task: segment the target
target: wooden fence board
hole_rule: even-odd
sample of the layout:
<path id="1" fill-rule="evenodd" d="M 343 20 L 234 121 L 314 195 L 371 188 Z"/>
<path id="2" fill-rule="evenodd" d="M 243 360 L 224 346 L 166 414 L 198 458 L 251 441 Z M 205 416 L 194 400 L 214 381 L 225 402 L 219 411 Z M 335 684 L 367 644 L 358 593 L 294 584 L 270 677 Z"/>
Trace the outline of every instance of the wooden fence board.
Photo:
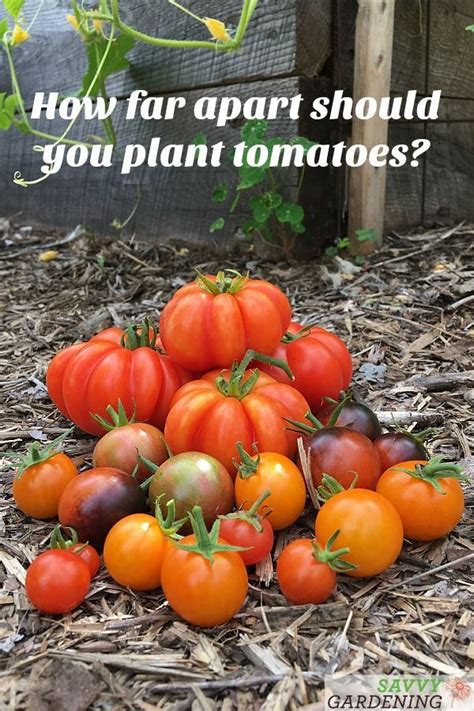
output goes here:
<path id="1" fill-rule="evenodd" d="M 152 93 L 167 93 L 186 89 L 251 81 L 256 79 L 295 75 L 318 75 L 330 54 L 331 0 L 262 0 L 253 18 L 242 49 L 239 53 L 226 54 L 210 50 L 192 50 L 166 49 L 139 43 L 130 54 L 132 67 L 108 82 L 109 94 L 119 96 L 127 95 L 138 86 Z M 77 91 L 85 64 L 84 49 L 77 34 L 65 19 L 70 3 L 66 0 L 46 0 L 30 40 L 16 50 L 16 61 L 24 95 L 29 105 L 36 91 L 57 91 L 64 95 Z M 126 0 L 124 18 L 139 29 L 153 35 L 179 39 L 209 39 L 207 28 L 170 5 L 166 0 Z M 238 20 L 241 3 L 234 0 L 194 0 L 186 5 L 196 13 L 218 18 L 235 25 Z M 8 89 L 4 58 L 0 55 L 0 91 Z M 27 16 L 31 16 L 37 5 L 37 0 L 26 0 Z"/>

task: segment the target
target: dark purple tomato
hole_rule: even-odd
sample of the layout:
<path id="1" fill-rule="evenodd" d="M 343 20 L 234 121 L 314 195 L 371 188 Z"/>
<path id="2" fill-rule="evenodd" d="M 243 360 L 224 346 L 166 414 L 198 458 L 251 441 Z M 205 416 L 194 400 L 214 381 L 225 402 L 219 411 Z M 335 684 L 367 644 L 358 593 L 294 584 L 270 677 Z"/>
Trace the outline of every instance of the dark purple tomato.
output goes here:
<path id="1" fill-rule="evenodd" d="M 421 441 L 414 436 L 407 433 L 398 432 L 383 434 L 374 441 L 374 446 L 380 456 L 383 472 L 395 465 L 403 462 L 415 460 L 429 460 L 429 454 Z"/>
<path id="2" fill-rule="evenodd" d="M 309 452 L 311 473 L 315 487 L 320 486 L 323 474 L 327 474 L 337 480 L 345 489 L 349 488 L 354 480 L 356 474 L 358 475 L 356 487 L 375 490 L 377 482 L 382 472 L 382 468 L 379 456 L 371 441 L 362 433 L 344 427 L 333 427 L 320 430 L 304 439 L 304 450 Z"/>
<path id="3" fill-rule="evenodd" d="M 132 423 L 114 428 L 105 434 L 97 443 L 93 452 L 93 467 L 108 467 L 117 468 L 131 475 L 137 466 L 135 477 L 139 483 L 147 479 L 151 474 L 148 468 L 138 460 L 138 454 L 158 465 L 162 464 L 169 456 L 162 432 L 151 424 L 137 423 Z"/>
<path id="4" fill-rule="evenodd" d="M 382 434 L 382 427 L 375 413 L 369 408 L 362 404 L 350 401 L 344 407 L 339 415 L 335 425 L 337 427 L 344 427 L 361 433 L 373 441 Z M 331 415 L 337 404 L 333 404 L 324 408 L 318 413 L 317 417 L 323 425 L 327 425 L 331 417 Z"/>
<path id="5" fill-rule="evenodd" d="M 151 481 L 149 489 L 149 505 L 154 510 L 156 499 L 163 495 L 159 502 L 163 513 L 166 516 L 166 505 L 172 498 L 175 502 L 177 519 L 184 517 L 196 505 L 201 506 L 206 525 L 212 525 L 218 516 L 229 513 L 232 509 L 234 502 L 234 488 L 232 479 L 226 468 L 214 457 L 197 452 L 185 452 L 170 458 L 158 467 Z"/>
<path id="6" fill-rule="evenodd" d="M 80 541 L 86 541 L 96 548 L 101 548 L 108 532 L 116 522 L 128 515 L 135 513 L 141 513 L 146 511 L 146 501 L 144 493 L 133 477 L 115 468 L 101 467 L 88 470 L 73 479 L 64 491 L 59 502 L 58 513 L 61 525 L 73 527 L 77 532 Z"/>

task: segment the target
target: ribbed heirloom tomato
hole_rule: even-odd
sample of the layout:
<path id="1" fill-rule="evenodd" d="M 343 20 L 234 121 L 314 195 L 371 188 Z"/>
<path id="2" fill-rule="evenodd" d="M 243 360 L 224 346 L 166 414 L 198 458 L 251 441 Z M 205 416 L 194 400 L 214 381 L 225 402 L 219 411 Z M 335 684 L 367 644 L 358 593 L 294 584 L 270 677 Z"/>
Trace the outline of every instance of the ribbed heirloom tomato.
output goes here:
<path id="1" fill-rule="evenodd" d="M 208 371 L 214 368 L 229 368 L 234 361 L 240 361 L 249 348 L 270 356 L 285 332 L 292 316 L 289 301 L 279 288 L 263 280 L 252 280 L 228 269 L 213 276 L 199 276 L 196 281 L 179 289 L 164 309 L 160 321 L 160 331 L 164 346 L 169 356 L 183 367 L 193 371 Z"/>
<path id="2" fill-rule="evenodd" d="M 293 321 L 289 326 L 288 330 L 282 341 L 272 353 L 273 357 L 287 362 L 295 377 L 293 383 L 282 370 L 269 365 L 262 364 L 262 370 L 282 383 L 290 383 L 301 392 L 310 405 L 311 410 L 317 412 L 324 403 L 323 398 L 329 397 L 337 400 L 341 392 L 348 387 L 352 376 L 352 361 L 348 349 L 339 337 L 319 327 L 313 327 L 308 330 Z"/>
<path id="3" fill-rule="evenodd" d="M 438 457 L 428 462 L 424 460 L 407 461 L 395 465 L 383 473 L 377 485 L 377 492 L 390 501 L 400 515 L 406 537 L 416 541 L 430 541 L 447 535 L 457 524 L 461 518 L 464 508 L 464 495 L 458 479 L 463 477 L 461 466 L 444 462 Z"/>
<path id="4" fill-rule="evenodd" d="M 49 444 L 43 447 L 38 442 L 28 445 L 26 454 L 9 453 L 16 466 L 16 470 L 12 490 L 13 495 L 16 505 L 23 513 L 34 518 L 47 519 L 57 516 L 59 501 L 64 490 L 71 481 L 78 476 L 78 471 L 72 460 L 65 454 L 57 450 L 59 446 L 69 432 L 56 439 Z"/>
<path id="5" fill-rule="evenodd" d="M 190 380 L 190 375 L 155 348 L 157 335 L 146 320 L 141 326 L 131 327 L 124 332 L 117 328 L 108 329 L 84 343 L 79 343 L 65 348 L 54 357 L 48 368 L 46 380 L 49 395 L 62 414 L 86 432 L 98 435 L 103 433 L 102 425 L 94 419 L 93 414 L 106 418 L 108 406 L 118 407 L 119 400 L 130 418 L 135 412 L 136 421 L 153 423 L 162 429 L 174 393 L 184 383 Z"/>
<path id="6" fill-rule="evenodd" d="M 296 452 L 297 434 L 286 429 L 283 416 L 303 420 L 308 409 L 308 404 L 301 394 L 289 385 L 278 383 L 271 377 L 256 371 L 246 371 L 247 364 L 255 354 L 249 351 L 241 364 L 230 371 L 216 371 L 206 374 L 203 378 L 184 385 L 175 395 L 165 427 L 165 438 L 174 453 L 195 451 L 207 453 L 219 460 L 231 474 L 235 476 L 234 458 L 238 455 L 236 444 L 239 440 L 248 451 L 256 442 L 259 449 L 283 454 L 291 458 Z"/>

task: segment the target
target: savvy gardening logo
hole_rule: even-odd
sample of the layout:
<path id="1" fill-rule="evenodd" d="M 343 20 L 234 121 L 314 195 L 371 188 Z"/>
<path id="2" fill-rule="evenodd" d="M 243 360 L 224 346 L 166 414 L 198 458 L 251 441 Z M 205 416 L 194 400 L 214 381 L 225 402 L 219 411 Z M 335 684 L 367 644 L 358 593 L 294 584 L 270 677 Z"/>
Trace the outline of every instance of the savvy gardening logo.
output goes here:
<path id="1" fill-rule="evenodd" d="M 414 676 L 358 675 L 327 677 L 325 683 L 325 711 L 339 710 L 378 711 L 386 709 L 395 709 L 413 711 L 425 710 L 430 711 L 471 711 L 474 707 L 474 676 L 467 676 L 460 670 L 459 675 L 424 677 Z"/>

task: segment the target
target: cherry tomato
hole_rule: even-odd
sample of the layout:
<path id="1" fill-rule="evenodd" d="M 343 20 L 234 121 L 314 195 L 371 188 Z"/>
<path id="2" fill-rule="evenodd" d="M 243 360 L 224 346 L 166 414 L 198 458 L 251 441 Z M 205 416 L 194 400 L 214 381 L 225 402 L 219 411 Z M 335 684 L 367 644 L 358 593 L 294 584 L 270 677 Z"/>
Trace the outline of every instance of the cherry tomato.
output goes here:
<path id="1" fill-rule="evenodd" d="M 328 599 L 335 589 L 336 583 L 336 572 L 326 563 L 315 558 L 315 543 L 307 539 L 296 539 L 286 546 L 280 555 L 277 562 L 277 575 L 280 588 L 284 596 L 292 603 L 296 605 L 311 604 L 319 604 Z"/>
<path id="2" fill-rule="evenodd" d="M 238 552 L 215 553 L 212 563 L 199 554 L 183 551 L 171 543 L 165 555 L 161 575 L 163 591 L 172 609 L 186 621 L 200 627 L 211 627 L 226 623 L 239 611 L 246 597 L 248 588 L 248 578 L 244 562 Z M 191 535 L 182 540 L 182 544 L 191 545 L 195 543 L 195 536 Z M 221 545 L 227 542 L 223 539 L 219 539 Z"/>
<path id="3" fill-rule="evenodd" d="M 248 371 L 242 372 L 236 368 L 231 371 L 214 371 L 197 380 L 182 387 L 175 395 L 165 428 L 165 438 L 173 452 L 200 451 L 215 457 L 224 465 L 231 475 L 235 476 L 234 460 L 238 455 L 235 443 L 240 440 L 248 451 L 255 441 L 261 450 L 277 452 L 290 457 L 295 456 L 297 433 L 287 431 L 283 416 L 298 420 L 304 420 L 309 407 L 302 395 L 291 386 L 278 383 L 269 376 Z"/>
<path id="4" fill-rule="evenodd" d="M 306 500 L 306 488 L 304 480 L 298 468 L 291 460 L 284 456 L 273 452 L 264 452 L 252 457 L 248 455 L 244 456 L 244 466 L 235 481 L 235 495 L 237 506 L 243 508 L 250 508 L 253 501 L 257 500 L 266 490 L 271 491 L 270 495 L 259 509 L 260 515 L 265 515 L 266 510 L 272 509 L 266 518 L 270 523 L 274 530 L 286 528 L 296 521 L 303 512 Z"/>
<path id="5" fill-rule="evenodd" d="M 382 470 L 379 456 L 372 443 L 366 436 L 356 431 L 341 427 L 323 428 L 304 439 L 304 450 L 309 452 L 310 467 L 315 488 L 321 485 L 322 475 L 326 473 L 335 479 L 345 488 L 350 488 L 357 473 L 356 487 L 374 490 Z"/>
<path id="6" fill-rule="evenodd" d="M 25 585 L 27 595 L 32 605 L 43 613 L 54 614 L 64 614 L 78 607 L 83 601 L 90 587 L 91 578 L 88 566 L 81 557 L 74 553 L 64 550 L 48 550 L 37 557 L 27 570 Z"/>
<path id="7" fill-rule="evenodd" d="M 377 485 L 377 492 L 389 501 L 396 509 L 402 520 L 405 536 L 416 541 L 430 541 L 446 536 L 460 522 L 464 509 L 464 495 L 456 474 L 460 475 L 460 469 L 457 465 L 429 463 L 425 460 L 414 460 L 400 463 L 384 472 Z M 413 475 L 401 470 L 413 471 Z"/>
<path id="8" fill-rule="evenodd" d="M 329 397 L 337 400 L 341 392 L 349 386 L 352 375 L 352 361 L 348 349 L 339 337 L 319 327 L 313 327 L 307 333 L 300 324 L 292 322 L 288 329 L 288 334 L 272 353 L 273 357 L 287 362 L 295 377 L 294 382 L 280 369 L 270 365 L 262 364 L 261 369 L 279 382 L 290 384 L 302 393 L 313 411 L 317 412 L 324 403 L 324 398 Z"/>
<path id="9" fill-rule="evenodd" d="M 337 419 L 334 426 L 339 427 L 344 427 L 361 433 L 373 441 L 382 434 L 382 427 L 375 413 L 368 407 L 360 403 L 350 401 L 345 404 Z M 318 412 L 317 418 L 323 425 L 327 425 L 335 408 L 337 407 L 338 403 L 326 406 Z"/>
<path id="10" fill-rule="evenodd" d="M 162 464 L 169 456 L 162 432 L 152 425 L 143 423 L 131 423 L 115 427 L 102 436 L 95 446 L 93 453 L 93 467 L 108 467 L 117 468 L 129 474 L 133 474 L 139 484 L 150 476 L 150 472 L 146 465 L 139 460 L 139 455 L 158 465 Z"/>
<path id="11" fill-rule="evenodd" d="M 86 432 L 101 435 L 103 431 L 101 425 L 92 417 L 93 413 L 105 418 L 108 405 L 116 407 L 120 400 L 130 418 L 135 410 L 137 420 L 163 427 L 171 399 L 178 388 L 192 377 L 155 348 L 156 334 L 146 321 L 140 326 L 130 328 L 124 333 L 117 329 L 107 329 L 104 336 L 99 334 L 87 342 L 73 345 L 59 352 L 53 359 L 48 368 L 46 380 L 49 395 L 62 414 Z M 120 344 L 123 335 L 125 345 Z"/>
<path id="12" fill-rule="evenodd" d="M 374 446 L 380 456 L 382 467 L 382 472 L 399 463 L 411 460 L 428 460 L 428 454 L 422 442 L 409 433 L 396 432 L 398 433 L 387 433 L 377 437 L 374 442 Z"/>
<path id="13" fill-rule="evenodd" d="M 49 458 L 29 466 L 15 475 L 12 492 L 16 505 L 23 513 L 34 518 L 45 519 L 56 517 L 58 513 L 58 506 L 61 496 L 67 485 L 77 477 L 78 471 L 71 459 L 65 453 L 57 453 Z"/>
<path id="14" fill-rule="evenodd" d="M 162 512 L 166 514 L 166 504 L 173 499 L 175 503 L 176 518 L 181 519 L 197 504 L 201 507 L 206 525 L 212 524 L 219 515 L 225 514 L 231 511 L 234 503 L 234 489 L 232 480 L 228 472 L 222 464 L 215 458 L 199 452 L 185 452 L 169 459 L 157 468 L 150 483 L 148 497 L 150 509 L 154 510 L 156 501 L 160 496 L 160 505 Z M 190 530 L 188 525 L 183 530 Z"/>
<path id="15" fill-rule="evenodd" d="M 222 272 L 215 276 L 199 276 L 196 281 L 179 289 L 163 310 L 160 321 L 161 336 L 167 353 L 177 363 L 191 371 L 206 371 L 216 368 L 229 368 L 234 361 L 240 361 L 249 348 L 270 356 L 285 332 L 291 317 L 291 308 L 287 298 L 277 287 L 265 281 L 249 279 L 233 273 L 229 276 Z"/>
<path id="16" fill-rule="evenodd" d="M 238 512 L 236 514 L 221 518 L 220 531 L 221 536 L 231 545 L 247 548 L 247 550 L 240 551 L 240 555 L 246 566 L 255 564 L 263 560 L 271 552 L 274 541 L 274 536 L 273 529 L 270 523 L 267 519 L 260 516 L 250 516 L 245 519 L 245 512 Z"/>
<path id="17" fill-rule="evenodd" d="M 161 580 L 161 569 L 167 545 L 167 541 L 156 519 L 148 514 L 133 514 L 122 519 L 116 523 L 108 533 L 104 546 L 104 563 L 111 577 L 120 584 L 135 590 L 151 590 L 160 586 Z"/>
<path id="18" fill-rule="evenodd" d="M 50 548 L 53 549 L 67 550 L 74 553 L 83 559 L 90 571 L 91 579 L 96 575 L 100 567 L 100 558 L 96 550 L 91 546 L 86 543 L 79 542 L 77 533 L 75 529 L 71 527 L 64 527 L 68 532 L 70 538 L 64 538 L 62 531 L 63 527 L 58 523 L 52 532 L 50 540 Z"/>
<path id="19" fill-rule="evenodd" d="M 136 481 L 129 475 L 117 469 L 104 467 L 92 469 L 82 473 L 71 482 L 64 491 L 59 503 L 59 520 L 62 525 L 75 528 L 81 540 L 90 542 L 94 547 L 101 548 L 107 534 L 115 523 L 129 514 L 145 512 L 146 508 L 145 496 Z"/>
<path id="20" fill-rule="evenodd" d="M 398 513 L 390 502 L 378 493 L 364 489 L 354 489 L 336 494 L 322 506 L 316 517 L 315 532 L 317 541 L 325 545 L 336 530 L 340 531 L 337 544 L 351 551 L 340 559 L 349 562 L 358 567 L 353 570 L 347 570 L 348 575 L 358 577 L 374 576 L 385 570 L 397 559 L 403 545 L 403 529 L 402 522 Z"/>

